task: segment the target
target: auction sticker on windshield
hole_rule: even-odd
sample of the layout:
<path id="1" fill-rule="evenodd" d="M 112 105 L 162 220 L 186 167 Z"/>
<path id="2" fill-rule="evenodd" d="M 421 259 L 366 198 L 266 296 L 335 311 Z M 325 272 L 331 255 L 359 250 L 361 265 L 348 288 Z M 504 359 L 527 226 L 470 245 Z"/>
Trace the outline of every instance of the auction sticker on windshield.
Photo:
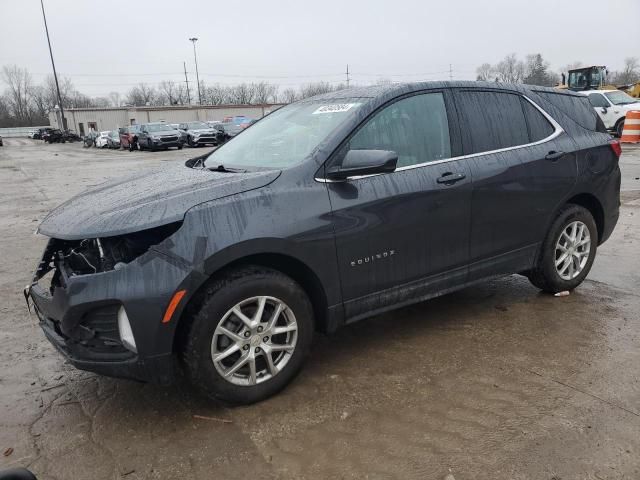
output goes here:
<path id="1" fill-rule="evenodd" d="M 324 105 L 315 110 L 312 114 L 336 113 L 340 113 L 345 112 L 359 105 L 359 103 L 347 103 L 343 104 Z"/>

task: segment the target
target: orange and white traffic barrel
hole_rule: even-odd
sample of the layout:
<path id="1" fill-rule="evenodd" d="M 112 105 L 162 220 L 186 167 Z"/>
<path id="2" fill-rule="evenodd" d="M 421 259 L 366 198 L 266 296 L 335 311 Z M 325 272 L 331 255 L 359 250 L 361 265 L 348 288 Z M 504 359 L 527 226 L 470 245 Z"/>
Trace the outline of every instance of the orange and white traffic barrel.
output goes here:
<path id="1" fill-rule="evenodd" d="M 623 131 L 620 140 L 621 143 L 640 143 L 640 111 L 634 111 L 636 110 L 627 113 L 625 118 Z"/>

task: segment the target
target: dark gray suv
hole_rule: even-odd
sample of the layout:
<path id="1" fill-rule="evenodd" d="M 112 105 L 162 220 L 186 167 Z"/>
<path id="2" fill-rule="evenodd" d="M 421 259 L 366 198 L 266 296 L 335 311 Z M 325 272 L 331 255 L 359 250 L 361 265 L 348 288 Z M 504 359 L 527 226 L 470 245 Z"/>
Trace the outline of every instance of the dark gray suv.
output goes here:
<path id="1" fill-rule="evenodd" d="M 300 369 L 315 331 L 331 332 L 344 325 L 387 310 L 432 298 L 490 277 L 520 273 L 546 293 L 574 289 L 587 277 L 599 245 L 609 237 L 618 219 L 620 178 L 620 144 L 606 133 L 585 96 L 544 88 L 469 82 L 438 82 L 348 89 L 301 101 L 277 110 L 212 153 L 169 168 L 140 173 L 75 197 L 48 214 L 38 231 L 51 238 L 25 296 L 34 306 L 46 336 L 76 367 L 109 375 L 168 384 L 182 371 L 205 395 L 233 403 L 251 403 L 265 398 L 283 388 Z"/>
<path id="2" fill-rule="evenodd" d="M 140 150 L 148 149 L 153 151 L 159 149 L 167 149 L 171 147 L 182 149 L 181 133 L 171 125 L 164 123 L 148 123 L 141 125 L 138 135 L 138 145 Z"/>

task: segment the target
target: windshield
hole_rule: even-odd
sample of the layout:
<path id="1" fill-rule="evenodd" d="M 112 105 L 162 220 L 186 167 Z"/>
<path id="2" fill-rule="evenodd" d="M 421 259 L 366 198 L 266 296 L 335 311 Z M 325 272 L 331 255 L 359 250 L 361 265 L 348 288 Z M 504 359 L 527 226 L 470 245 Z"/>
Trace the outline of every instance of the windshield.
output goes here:
<path id="1" fill-rule="evenodd" d="M 639 101 L 638 99 L 635 99 L 624 92 L 620 91 L 616 91 L 610 92 L 605 93 L 606 97 L 615 105 L 622 105 L 635 103 Z"/>
<path id="2" fill-rule="evenodd" d="M 203 122 L 188 122 L 187 125 L 189 129 L 208 129 L 210 128 L 209 125 Z"/>
<path id="3" fill-rule="evenodd" d="M 174 130 L 172 129 L 174 128 L 169 125 L 165 124 L 150 124 L 146 125 L 146 130 L 149 132 L 157 132 L 161 131 Z"/>
<path id="4" fill-rule="evenodd" d="M 205 165 L 210 168 L 220 165 L 228 166 L 287 167 L 304 161 L 322 141 L 334 130 L 348 119 L 361 105 L 362 99 L 341 100 L 344 103 L 322 103 L 318 102 L 294 104 L 281 108 L 270 114 L 215 151 L 207 158 Z"/>

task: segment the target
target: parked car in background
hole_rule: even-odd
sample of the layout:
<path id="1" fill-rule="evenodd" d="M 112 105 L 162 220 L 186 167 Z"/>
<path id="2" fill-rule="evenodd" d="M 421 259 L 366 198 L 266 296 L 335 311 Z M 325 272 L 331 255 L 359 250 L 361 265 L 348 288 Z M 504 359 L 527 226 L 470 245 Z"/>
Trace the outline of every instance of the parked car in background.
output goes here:
<path id="1" fill-rule="evenodd" d="M 140 132 L 140 125 L 129 125 L 131 126 L 121 127 L 119 130 L 120 145 L 123 148 L 129 149 L 131 151 L 134 145 L 137 145 L 138 136 Z"/>
<path id="2" fill-rule="evenodd" d="M 588 97 L 589 101 L 604 124 L 605 128 L 621 138 L 625 119 L 628 112 L 634 110 L 640 110 L 640 99 L 635 98 L 620 90 L 591 90 L 587 91 L 577 92 Z"/>
<path id="3" fill-rule="evenodd" d="M 180 133 L 180 140 L 183 145 L 186 144 L 187 140 L 187 132 L 180 129 L 180 124 L 176 123 L 169 124 Z"/>
<path id="4" fill-rule="evenodd" d="M 108 131 L 103 131 L 98 133 L 98 135 L 95 140 L 95 147 L 100 148 L 106 148 L 108 145 L 108 137 L 110 132 Z"/>
<path id="5" fill-rule="evenodd" d="M 231 121 L 229 122 L 224 122 L 213 127 L 217 129 L 222 133 L 223 143 L 231 139 L 244 130 L 244 129 L 241 125 Z"/>
<path id="6" fill-rule="evenodd" d="M 186 133 L 186 144 L 192 147 L 207 145 L 218 145 L 220 139 L 217 130 L 208 125 L 207 123 L 199 121 L 192 121 L 179 124 L 179 129 Z"/>
<path id="7" fill-rule="evenodd" d="M 107 140 L 107 147 L 110 149 L 119 149 L 120 147 L 120 139 L 118 130 L 113 130 L 108 133 Z"/>
<path id="8" fill-rule="evenodd" d="M 142 125 L 138 137 L 138 143 L 140 150 L 149 149 L 147 150 L 167 149 L 171 147 L 175 147 L 179 149 L 183 149 L 183 145 L 180 139 L 180 132 L 169 124 L 165 123 L 148 123 Z"/>
<path id="9" fill-rule="evenodd" d="M 34 134 L 33 138 L 36 139 L 44 140 L 44 136 L 54 128 L 50 127 L 42 127 L 44 128 L 39 128 Z"/>
<path id="10" fill-rule="evenodd" d="M 332 332 L 339 327 L 391 309 L 432 298 L 500 275 L 521 274 L 548 294 L 576 289 L 587 277 L 599 246 L 609 238 L 619 217 L 621 171 L 619 167 L 620 143 L 604 131 L 587 99 L 576 93 L 543 87 L 475 82 L 427 82 L 410 84 L 354 88 L 317 96 L 280 108 L 210 155 L 99 186 L 62 204 L 45 218 L 37 231 L 50 238 L 25 296 L 33 301 L 44 334 L 73 365 L 99 373 L 167 384 L 174 381 L 181 368 L 193 385 L 210 398 L 244 404 L 259 401 L 283 389 L 301 369 L 316 330 Z"/>
<path id="11" fill-rule="evenodd" d="M 29 131 L 26 138 L 35 139 L 38 131 L 34 129 L 34 130 Z"/>
<path id="12" fill-rule="evenodd" d="M 75 131 L 71 130 L 67 130 L 64 132 L 64 136 L 66 140 L 66 141 L 73 142 L 78 141 L 82 141 L 82 137 L 78 135 Z"/>
<path id="13" fill-rule="evenodd" d="M 63 133 L 60 129 L 52 129 L 44 132 L 42 138 L 46 143 L 65 143 L 66 139 Z"/>

